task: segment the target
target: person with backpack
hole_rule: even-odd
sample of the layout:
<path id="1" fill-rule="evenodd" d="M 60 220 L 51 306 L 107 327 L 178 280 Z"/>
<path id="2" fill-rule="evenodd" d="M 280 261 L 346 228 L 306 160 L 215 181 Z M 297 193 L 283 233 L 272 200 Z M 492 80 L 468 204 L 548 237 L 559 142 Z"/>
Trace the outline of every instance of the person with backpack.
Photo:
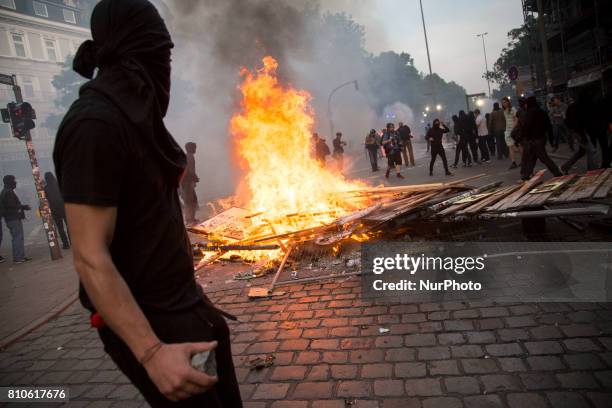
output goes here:
<path id="1" fill-rule="evenodd" d="M 390 171 L 395 168 L 397 177 L 401 179 L 405 178 L 401 174 L 402 157 L 401 156 L 402 147 L 400 138 L 394 128 L 394 123 L 388 123 L 385 132 L 383 136 L 382 143 L 388 163 L 388 167 L 385 174 L 385 178 L 389 178 Z"/>
<path id="2" fill-rule="evenodd" d="M 413 138 L 410 127 L 409 127 L 402 122 L 398 122 L 398 131 L 399 136 L 402 143 L 402 154 L 404 163 L 407 168 L 410 164 L 413 168 L 415 166 L 415 162 L 412 143 L 411 139 Z"/>
<path id="3" fill-rule="evenodd" d="M 378 137 L 377 133 L 375 129 L 371 129 L 365 139 L 365 146 L 370 161 L 371 167 L 373 172 L 379 171 L 378 164 L 378 156 L 379 148 Z"/>

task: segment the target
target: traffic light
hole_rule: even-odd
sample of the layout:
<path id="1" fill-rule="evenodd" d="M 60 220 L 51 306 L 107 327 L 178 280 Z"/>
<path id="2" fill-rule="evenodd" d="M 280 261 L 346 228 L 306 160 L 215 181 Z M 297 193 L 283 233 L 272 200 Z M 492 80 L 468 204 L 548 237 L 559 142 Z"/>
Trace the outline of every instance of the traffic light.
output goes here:
<path id="1" fill-rule="evenodd" d="M 35 127 L 34 119 L 36 118 L 35 113 L 31 105 L 27 102 L 17 103 L 10 102 L 7 106 L 8 113 L 13 129 L 14 137 L 23 140 L 27 132 Z"/>

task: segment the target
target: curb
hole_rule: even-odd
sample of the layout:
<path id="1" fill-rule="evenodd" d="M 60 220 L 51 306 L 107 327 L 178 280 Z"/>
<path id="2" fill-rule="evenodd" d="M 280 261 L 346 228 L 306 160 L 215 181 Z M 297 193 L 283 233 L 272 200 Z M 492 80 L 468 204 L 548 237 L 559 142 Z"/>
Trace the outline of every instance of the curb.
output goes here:
<path id="1" fill-rule="evenodd" d="M 63 303 L 56 307 L 51 309 L 46 315 L 33 321 L 24 327 L 12 334 L 0 340 L 0 351 L 3 351 L 29 334 L 47 323 L 58 316 L 75 303 L 78 299 L 78 294 L 75 293 L 67 302 Z"/>

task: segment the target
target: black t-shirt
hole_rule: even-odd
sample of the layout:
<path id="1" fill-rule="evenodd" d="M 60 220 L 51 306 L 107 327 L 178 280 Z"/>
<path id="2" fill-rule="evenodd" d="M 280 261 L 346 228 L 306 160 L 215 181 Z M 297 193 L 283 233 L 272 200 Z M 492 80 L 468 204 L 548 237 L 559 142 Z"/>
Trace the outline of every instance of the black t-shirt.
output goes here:
<path id="1" fill-rule="evenodd" d="M 65 202 L 118 208 L 114 237 L 110 247 L 110 252 L 114 263 L 129 287 L 136 301 L 145 312 L 181 310 L 194 305 L 201 299 L 199 290 L 194 277 L 191 248 L 183 222 L 181 209 L 176 189 L 163 175 L 158 159 L 152 147 L 111 103 L 98 94 L 90 91 L 74 103 L 62 124 L 55 143 L 54 158 L 57 177 Z M 80 296 L 82 304 L 90 310 L 94 309 L 82 286 Z"/>

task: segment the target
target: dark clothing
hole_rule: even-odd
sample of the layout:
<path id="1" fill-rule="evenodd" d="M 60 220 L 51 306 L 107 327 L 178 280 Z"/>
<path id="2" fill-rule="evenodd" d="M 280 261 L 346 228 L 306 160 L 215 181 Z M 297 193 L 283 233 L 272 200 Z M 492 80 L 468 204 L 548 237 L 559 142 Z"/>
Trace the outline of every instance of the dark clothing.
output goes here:
<path id="1" fill-rule="evenodd" d="M 72 106 L 67 116 L 86 118 L 63 123 L 57 137 L 54 152 L 56 171 L 65 202 L 118 208 L 114 238 L 110 248 L 113 261 L 141 308 L 146 311 L 174 311 L 192 306 L 198 299 L 193 271 L 191 248 L 183 223 L 180 205 L 175 187 L 165 178 L 152 145 L 144 141 L 117 110 L 101 96 L 91 91 L 86 91 Z M 94 310 L 85 292 L 81 290 L 81 300 L 84 306 Z M 87 118 L 89 109 L 98 119 Z"/>
<path id="2" fill-rule="evenodd" d="M 330 150 L 328 146 L 324 140 L 320 139 L 319 139 L 316 144 L 315 150 L 316 152 L 316 158 L 323 164 L 325 164 L 326 158 L 330 153 Z"/>
<path id="3" fill-rule="evenodd" d="M 534 107 L 524 112 L 523 119 L 519 119 L 520 123 L 520 133 L 521 143 L 524 149 L 521 167 L 521 175 L 523 179 L 527 179 L 531 177 L 538 158 L 546 166 L 554 176 L 561 176 L 562 174 L 558 167 L 547 154 L 546 149 L 546 145 L 547 135 L 552 134 L 552 128 L 550 120 L 548 116 L 543 110 L 538 107 Z"/>
<path id="4" fill-rule="evenodd" d="M 107 327 L 98 330 L 106 351 L 117 365 L 139 390 L 152 407 L 186 407 L 238 408 L 242 407 L 241 399 L 232 360 L 228 326 L 221 315 L 212 308 L 200 302 L 196 305 L 182 312 L 156 313 L 148 313 L 147 318 L 157 336 L 165 343 L 174 343 L 211 341 L 216 340 L 218 344 L 215 353 L 219 381 L 211 391 L 190 398 L 173 404 L 163 396 L 152 382 L 143 367 L 137 361 L 127 345 Z"/>
<path id="5" fill-rule="evenodd" d="M 457 142 L 455 154 L 454 166 L 457 167 L 459 160 L 460 154 L 464 165 L 471 164 L 472 161 L 471 156 L 468 150 L 468 146 L 466 132 L 462 121 L 457 121 L 454 126 L 454 132 L 457 138 Z"/>
<path id="6" fill-rule="evenodd" d="M 195 188 L 196 184 L 199 180 L 199 179 L 195 171 L 195 158 L 193 153 L 187 153 L 187 165 L 184 176 L 181 181 L 181 189 L 185 210 L 185 218 L 187 222 L 194 222 L 197 209 L 198 209 L 198 200 Z"/>
<path id="7" fill-rule="evenodd" d="M 493 136 L 495 140 L 496 147 L 497 159 L 508 158 L 509 156 L 509 149 L 505 141 L 505 131 L 502 130 L 494 134 Z"/>
<path id="8" fill-rule="evenodd" d="M 5 188 L 0 192 L 0 215 L 7 221 L 21 220 L 25 218 L 24 209 L 25 211 L 25 206 L 21 204 L 20 200 L 12 188 Z"/>
<path id="9" fill-rule="evenodd" d="M 490 128 L 493 133 L 503 133 L 506 129 L 506 122 L 503 110 L 493 110 L 490 115 Z"/>
<path id="10" fill-rule="evenodd" d="M 340 154 L 340 155 L 344 153 L 344 149 L 343 146 L 344 142 L 340 141 L 342 140 L 334 139 L 333 142 L 333 155 L 335 156 Z"/>
<path id="11" fill-rule="evenodd" d="M 411 140 L 412 139 L 411 130 L 407 125 L 403 125 L 399 127 L 397 131 L 399 136 L 400 141 L 404 144 Z"/>
<path id="12" fill-rule="evenodd" d="M 393 168 L 396 166 L 401 166 L 402 164 L 402 159 L 401 152 L 399 151 L 393 150 L 392 152 L 388 153 L 387 154 L 388 168 Z"/>
<path id="13" fill-rule="evenodd" d="M 433 172 L 433 169 L 436 159 L 438 155 L 441 157 L 444 167 L 446 173 L 449 173 L 447 158 L 446 159 L 445 151 L 442 145 L 436 145 L 432 144 L 431 149 L 431 159 L 429 168 L 430 172 L 430 176 Z"/>
<path id="14" fill-rule="evenodd" d="M 390 131 L 385 131 L 382 140 L 382 145 L 384 149 L 387 156 L 392 153 L 400 153 L 402 149 L 402 143 L 398 134 L 396 131 L 388 132 Z"/>
<path id="15" fill-rule="evenodd" d="M 66 216 L 63 198 L 62 198 L 60 190 L 55 177 L 46 177 L 46 184 L 44 188 L 45 194 L 50 208 L 53 215 L 64 218 Z"/>
<path id="16" fill-rule="evenodd" d="M 490 160 L 489 147 L 487 143 L 489 138 L 488 134 L 487 136 L 478 136 L 478 146 L 480 150 L 481 158 L 482 160 L 486 161 Z"/>
<path id="17" fill-rule="evenodd" d="M 445 125 L 441 123 L 440 127 L 432 127 L 428 132 L 426 136 L 427 138 L 430 142 L 432 147 L 435 145 L 442 146 L 443 138 L 443 134 L 450 132 L 449 128 Z"/>
<path id="18" fill-rule="evenodd" d="M 373 171 L 377 171 L 378 169 L 378 148 L 374 149 L 368 148 L 367 150 L 372 170 Z"/>

